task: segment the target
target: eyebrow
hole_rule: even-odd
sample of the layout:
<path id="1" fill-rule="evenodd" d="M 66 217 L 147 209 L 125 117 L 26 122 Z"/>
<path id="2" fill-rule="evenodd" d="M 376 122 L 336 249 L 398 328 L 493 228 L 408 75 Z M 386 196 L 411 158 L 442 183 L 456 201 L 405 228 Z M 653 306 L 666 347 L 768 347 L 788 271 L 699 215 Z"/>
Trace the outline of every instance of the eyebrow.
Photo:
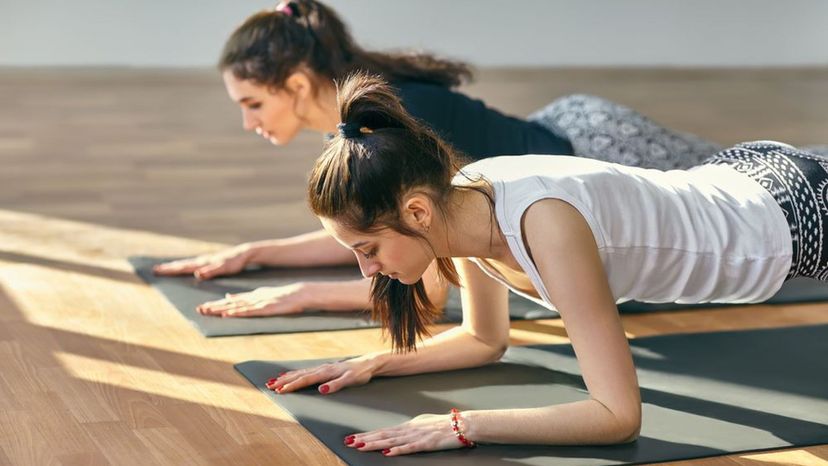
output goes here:
<path id="1" fill-rule="evenodd" d="M 240 103 L 247 103 L 250 101 L 255 100 L 254 98 L 249 96 L 246 96 L 241 98 L 237 101 Z"/>
<path id="2" fill-rule="evenodd" d="M 368 243 L 368 241 L 361 241 L 349 246 L 353 249 L 355 249 L 360 247 Z"/>

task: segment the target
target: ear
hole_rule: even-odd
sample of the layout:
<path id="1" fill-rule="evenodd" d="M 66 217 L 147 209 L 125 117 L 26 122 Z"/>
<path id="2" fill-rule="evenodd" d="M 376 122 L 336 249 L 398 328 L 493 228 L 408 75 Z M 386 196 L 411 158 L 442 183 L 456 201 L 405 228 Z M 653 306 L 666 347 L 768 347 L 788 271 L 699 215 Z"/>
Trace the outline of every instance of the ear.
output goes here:
<path id="1" fill-rule="evenodd" d="M 422 193 L 412 193 L 406 196 L 403 206 L 403 218 L 409 227 L 419 231 L 423 231 L 427 232 L 430 228 L 434 217 L 434 205 L 429 197 Z"/>
<path id="2" fill-rule="evenodd" d="M 313 81 L 307 73 L 303 71 L 296 71 L 288 76 L 283 87 L 288 93 L 298 98 L 305 99 L 312 95 L 314 86 Z"/>

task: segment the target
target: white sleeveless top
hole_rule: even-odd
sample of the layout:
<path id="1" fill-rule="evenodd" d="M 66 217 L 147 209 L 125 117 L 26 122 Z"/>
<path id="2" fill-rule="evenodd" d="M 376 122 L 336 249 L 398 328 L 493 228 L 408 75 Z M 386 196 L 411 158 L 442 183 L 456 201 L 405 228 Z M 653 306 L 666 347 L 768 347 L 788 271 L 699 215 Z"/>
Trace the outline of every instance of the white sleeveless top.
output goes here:
<path id="1" fill-rule="evenodd" d="M 770 194 L 754 180 L 723 165 L 704 165 L 688 170 L 663 171 L 624 166 L 580 157 L 526 155 L 488 158 L 466 166 L 454 178 L 454 185 L 470 184 L 467 178 L 478 179 L 481 175 L 493 185 L 496 217 L 513 255 L 540 295 L 540 301 L 517 290 L 491 269 L 475 261 L 488 274 L 519 294 L 550 308 L 554 307 L 522 240 L 521 219 L 527 208 L 539 199 L 554 198 L 567 202 L 582 214 L 592 231 L 613 295 L 618 303 L 626 301 L 695 303 L 714 302 L 746 303 L 765 301 L 781 287 L 791 266 L 792 242 L 788 224 L 781 209 Z M 543 251 L 533 251 L 537 258 Z"/>

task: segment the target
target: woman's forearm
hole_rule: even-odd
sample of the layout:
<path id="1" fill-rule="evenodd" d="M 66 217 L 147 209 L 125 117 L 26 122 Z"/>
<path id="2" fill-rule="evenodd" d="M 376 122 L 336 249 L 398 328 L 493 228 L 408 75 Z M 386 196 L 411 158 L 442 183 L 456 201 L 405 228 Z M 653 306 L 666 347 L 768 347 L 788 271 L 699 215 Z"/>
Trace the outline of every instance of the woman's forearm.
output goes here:
<path id="1" fill-rule="evenodd" d="M 323 229 L 313 232 L 282 239 L 266 240 L 248 243 L 250 251 L 249 263 L 262 265 L 290 267 L 324 266 L 356 264 L 354 253 L 341 245 Z"/>
<path id="2" fill-rule="evenodd" d="M 641 422 L 640 405 L 636 408 L 630 407 L 627 413 L 614 413 L 597 399 L 587 400 L 538 408 L 503 410 L 474 410 L 461 412 L 461 416 L 465 423 L 465 434 L 472 440 L 485 443 L 520 444 L 573 445 L 596 444 L 615 444 L 633 441 L 637 438 Z"/>
<path id="3" fill-rule="evenodd" d="M 304 291 L 307 295 L 304 300 L 306 309 L 330 311 L 350 311 L 371 309 L 370 296 L 371 279 L 360 279 L 337 282 L 326 281 L 322 282 L 304 282 Z"/>
<path id="4" fill-rule="evenodd" d="M 370 309 L 371 305 L 370 299 L 371 279 L 363 279 L 338 282 L 305 282 L 304 291 L 307 295 L 305 308 L 309 309 L 331 311 L 348 311 Z M 426 291 L 432 303 L 439 309 L 443 308 L 447 300 L 448 284 L 426 274 Z"/>
<path id="5" fill-rule="evenodd" d="M 282 239 L 265 240 L 248 243 L 249 255 L 247 263 L 260 265 L 290 267 L 346 265 L 357 264 L 354 253 L 341 245 L 323 229 L 317 231 Z M 327 282 L 325 286 L 318 286 L 320 310 L 343 310 L 366 309 L 370 307 L 370 279 L 366 279 L 361 282 L 353 281 L 339 283 Z M 423 278 L 428 296 L 433 304 L 439 308 L 443 307 L 446 301 L 449 285 L 441 280 L 437 273 L 436 263 L 432 263 Z"/>
<path id="6" fill-rule="evenodd" d="M 472 335 L 462 327 L 455 327 L 425 340 L 418 346 L 416 351 L 405 353 L 392 353 L 388 351 L 368 354 L 359 358 L 372 360 L 375 364 L 372 376 L 399 376 L 442 371 L 481 366 L 499 360 L 507 346 L 508 342 L 485 342 Z"/>

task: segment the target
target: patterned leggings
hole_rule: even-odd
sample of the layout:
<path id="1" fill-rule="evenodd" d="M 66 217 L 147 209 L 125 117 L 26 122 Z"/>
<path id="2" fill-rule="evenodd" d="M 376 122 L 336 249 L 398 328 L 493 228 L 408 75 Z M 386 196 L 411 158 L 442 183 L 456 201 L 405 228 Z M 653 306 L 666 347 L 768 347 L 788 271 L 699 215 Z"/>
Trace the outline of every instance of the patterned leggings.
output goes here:
<path id="1" fill-rule="evenodd" d="M 770 141 L 760 141 L 741 144 L 717 153 L 704 163 L 726 165 L 739 172 L 748 175 L 769 191 L 782 209 L 789 224 L 792 240 L 793 252 L 791 269 L 787 279 L 802 276 L 828 281 L 828 158 L 799 150 L 787 145 Z"/>
<path id="2" fill-rule="evenodd" d="M 529 120 L 539 123 L 555 134 L 568 140 L 573 146 L 575 155 L 589 157 L 630 166 L 639 166 L 664 170 L 689 168 L 698 165 L 724 148 L 719 145 L 702 139 L 691 134 L 676 132 L 663 127 L 648 118 L 625 106 L 592 95 L 574 94 L 557 99 L 547 106 L 529 116 Z M 807 150 L 812 153 L 828 155 L 828 146 L 816 146 Z"/>

